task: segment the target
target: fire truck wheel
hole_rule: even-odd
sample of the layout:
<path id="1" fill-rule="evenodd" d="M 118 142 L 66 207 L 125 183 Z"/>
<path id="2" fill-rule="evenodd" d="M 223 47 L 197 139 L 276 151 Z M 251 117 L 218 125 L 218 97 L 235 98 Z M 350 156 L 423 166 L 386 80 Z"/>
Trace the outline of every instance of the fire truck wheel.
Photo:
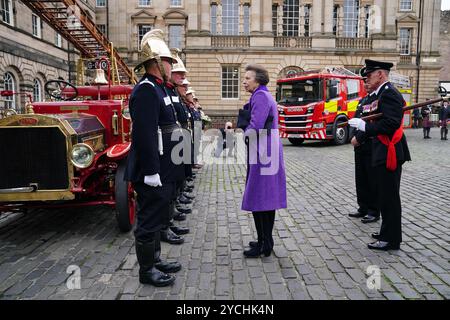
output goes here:
<path id="1" fill-rule="evenodd" d="M 288 138 L 289 142 L 295 146 L 297 146 L 301 145 L 304 141 L 304 139 L 300 138 Z"/>
<path id="2" fill-rule="evenodd" d="M 348 126 L 342 127 L 338 127 L 337 123 L 346 121 L 346 119 L 342 120 L 336 120 L 336 121 L 333 127 L 333 143 L 336 145 L 342 145 L 348 142 L 349 133 Z"/>
<path id="3" fill-rule="evenodd" d="M 126 165 L 126 161 L 122 161 L 119 165 L 115 177 L 115 189 L 116 211 L 116 217 L 118 224 L 120 230 L 124 232 L 128 232 L 132 230 L 135 223 L 135 218 L 136 204 L 134 192 L 131 183 L 124 181 L 124 174 Z"/>

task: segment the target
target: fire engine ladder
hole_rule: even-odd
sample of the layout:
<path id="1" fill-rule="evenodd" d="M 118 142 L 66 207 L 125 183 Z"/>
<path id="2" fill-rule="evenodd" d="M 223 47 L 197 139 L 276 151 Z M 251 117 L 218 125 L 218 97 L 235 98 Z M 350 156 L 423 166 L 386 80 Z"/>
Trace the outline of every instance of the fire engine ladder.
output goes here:
<path id="1" fill-rule="evenodd" d="M 86 11 L 77 4 L 77 0 L 59 0 L 55 1 L 47 0 L 26 0 L 22 2 L 27 5 L 31 10 L 69 42 L 74 45 L 75 48 L 80 51 L 82 57 L 89 59 L 98 58 L 104 56 L 109 57 L 111 66 L 112 80 L 114 84 L 131 82 L 136 84 L 136 79 L 132 70 L 128 67 L 103 33 L 99 30 Z M 77 68 L 77 72 L 83 72 L 83 66 L 79 65 Z"/>

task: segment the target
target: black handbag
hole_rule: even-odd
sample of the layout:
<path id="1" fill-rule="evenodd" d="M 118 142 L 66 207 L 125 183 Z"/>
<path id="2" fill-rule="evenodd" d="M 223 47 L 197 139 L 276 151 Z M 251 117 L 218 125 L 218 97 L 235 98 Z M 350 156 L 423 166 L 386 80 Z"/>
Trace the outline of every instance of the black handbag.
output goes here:
<path id="1" fill-rule="evenodd" d="M 251 118 L 251 112 L 250 110 L 240 109 L 239 111 L 237 123 L 237 128 L 240 128 L 244 130 L 249 126 Z M 270 130 L 272 126 L 273 120 L 273 116 L 268 116 L 265 122 L 264 129 Z"/>
<path id="2" fill-rule="evenodd" d="M 250 110 L 242 109 L 239 110 L 239 111 L 237 123 L 236 127 L 244 130 L 249 126 L 251 118 L 251 114 Z"/>

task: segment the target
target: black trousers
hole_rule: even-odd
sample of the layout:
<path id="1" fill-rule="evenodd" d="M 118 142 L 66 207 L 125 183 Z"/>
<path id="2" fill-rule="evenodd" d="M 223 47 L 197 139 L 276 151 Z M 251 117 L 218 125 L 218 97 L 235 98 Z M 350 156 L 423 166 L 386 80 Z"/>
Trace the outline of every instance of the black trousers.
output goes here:
<path id="1" fill-rule="evenodd" d="M 395 171 L 391 171 L 387 170 L 385 164 L 374 168 L 377 183 L 378 195 L 378 203 L 381 211 L 382 221 L 380 232 L 380 240 L 383 241 L 395 243 L 399 243 L 402 241 L 401 222 L 401 210 L 400 187 L 402 168 L 400 163 Z"/>
<path id="2" fill-rule="evenodd" d="M 263 246 L 264 248 L 268 248 L 273 249 L 274 245 L 273 234 L 272 236 L 275 217 L 275 210 L 271 210 L 273 211 L 268 211 L 252 212 L 254 220 L 258 238 L 258 242 L 259 246 Z"/>
<path id="3" fill-rule="evenodd" d="M 155 233 L 160 231 L 162 228 L 169 215 L 170 204 L 172 200 L 175 189 L 175 183 L 164 182 L 162 187 L 151 187 L 143 183 L 134 183 L 133 186 L 137 194 L 137 202 L 138 206 L 137 217 L 137 225 L 134 233 L 136 240 L 143 242 L 153 241 L 155 238 Z"/>
<path id="4" fill-rule="evenodd" d="M 358 211 L 365 214 L 375 217 L 379 217 L 380 215 L 379 210 L 377 204 L 377 195 L 376 178 L 374 174 L 374 171 L 371 165 L 372 157 L 370 152 L 366 152 L 358 150 L 355 150 L 355 180 L 357 200 L 359 207 Z"/>

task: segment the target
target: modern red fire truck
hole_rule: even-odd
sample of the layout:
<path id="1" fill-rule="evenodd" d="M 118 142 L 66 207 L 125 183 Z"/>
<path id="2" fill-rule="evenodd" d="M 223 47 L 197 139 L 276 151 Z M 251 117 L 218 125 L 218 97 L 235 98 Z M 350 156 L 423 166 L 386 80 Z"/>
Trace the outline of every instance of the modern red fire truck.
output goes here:
<path id="1" fill-rule="evenodd" d="M 349 139 L 349 126 L 339 128 L 338 123 L 347 121 L 353 117 L 356 111 L 359 100 L 366 95 L 363 81 L 361 77 L 342 67 L 328 67 L 321 70 L 316 70 L 293 74 L 286 78 L 277 80 L 277 97 L 279 116 L 279 123 L 280 137 L 288 139 L 293 145 L 300 145 L 306 140 L 318 140 L 331 141 L 338 145 L 347 143 Z"/>

